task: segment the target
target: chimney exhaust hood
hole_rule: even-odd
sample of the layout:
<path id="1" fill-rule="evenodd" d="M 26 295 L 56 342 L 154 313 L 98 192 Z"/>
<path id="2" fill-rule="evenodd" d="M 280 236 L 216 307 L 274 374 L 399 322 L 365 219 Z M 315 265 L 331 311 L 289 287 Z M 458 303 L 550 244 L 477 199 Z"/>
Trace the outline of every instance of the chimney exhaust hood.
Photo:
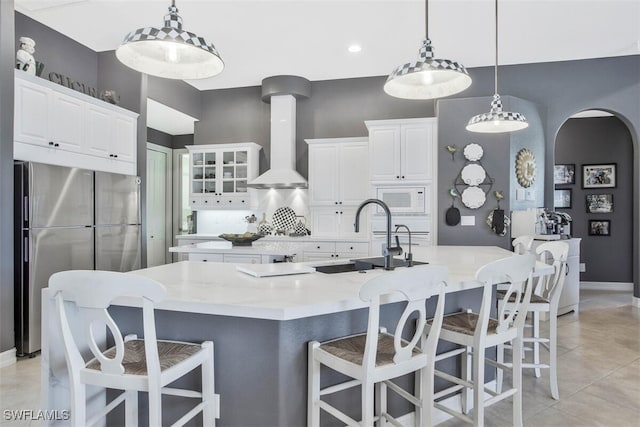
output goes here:
<path id="1" fill-rule="evenodd" d="M 262 100 L 271 103 L 271 117 L 270 134 L 271 138 L 270 159 L 271 166 L 269 170 L 248 183 L 248 187 L 262 189 L 282 189 L 307 188 L 307 181 L 296 170 L 296 97 L 308 97 L 310 92 L 310 82 L 303 78 L 295 76 L 275 76 L 263 80 L 262 91 Z"/>

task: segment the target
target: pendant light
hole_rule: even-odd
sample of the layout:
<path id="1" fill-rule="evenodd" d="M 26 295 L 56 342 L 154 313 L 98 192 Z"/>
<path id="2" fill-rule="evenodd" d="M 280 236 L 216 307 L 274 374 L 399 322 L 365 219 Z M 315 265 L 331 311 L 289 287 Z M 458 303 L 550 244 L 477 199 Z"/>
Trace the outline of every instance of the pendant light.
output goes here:
<path id="1" fill-rule="evenodd" d="M 525 117 L 521 114 L 517 112 L 504 112 L 500 96 L 498 93 L 498 0 L 495 0 L 495 55 L 494 78 L 494 94 L 492 99 L 490 112 L 477 115 L 471 118 L 466 127 L 467 131 L 482 133 L 499 133 L 515 131 L 527 128 L 528 123 Z"/>
<path id="2" fill-rule="evenodd" d="M 152 27 L 141 28 L 129 33 L 116 51 L 116 56 L 122 63 L 135 70 L 155 76 L 172 79 L 199 79 L 212 77 L 220 73 L 224 67 L 224 63 L 214 45 L 208 42 L 202 37 L 182 29 L 182 20 L 175 5 L 175 0 L 172 1 L 169 12 L 164 18 L 164 26 L 159 29 Z"/>
<path id="3" fill-rule="evenodd" d="M 384 86 L 384 90 L 387 94 L 398 98 L 411 99 L 433 99 L 448 96 L 462 91 L 470 86 L 472 80 L 464 66 L 457 62 L 444 59 L 435 59 L 432 46 L 428 34 L 428 0 L 425 0 L 425 38 L 419 52 L 419 57 L 416 62 L 403 64 L 395 69 L 389 76 Z"/>

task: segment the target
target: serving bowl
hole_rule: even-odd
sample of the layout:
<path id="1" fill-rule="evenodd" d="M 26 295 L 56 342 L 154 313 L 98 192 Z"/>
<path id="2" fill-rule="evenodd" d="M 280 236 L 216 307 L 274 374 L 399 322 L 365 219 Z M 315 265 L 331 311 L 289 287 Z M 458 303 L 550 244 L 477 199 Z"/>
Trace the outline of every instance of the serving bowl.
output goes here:
<path id="1" fill-rule="evenodd" d="M 232 243 L 232 246 L 251 246 L 252 242 L 257 240 L 263 237 L 263 234 L 245 232 L 247 233 L 235 234 L 230 233 L 224 234 L 218 236 L 223 239 Z"/>

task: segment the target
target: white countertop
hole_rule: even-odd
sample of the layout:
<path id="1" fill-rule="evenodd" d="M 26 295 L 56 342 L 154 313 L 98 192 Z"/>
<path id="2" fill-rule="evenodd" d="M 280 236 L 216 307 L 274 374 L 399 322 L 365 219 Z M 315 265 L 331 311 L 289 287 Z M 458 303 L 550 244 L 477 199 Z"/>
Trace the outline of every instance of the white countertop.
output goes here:
<path id="1" fill-rule="evenodd" d="M 369 237 L 368 233 L 363 233 L 363 238 L 341 238 L 319 237 L 311 235 L 307 236 L 297 236 L 295 237 L 279 235 L 281 236 L 271 236 L 273 235 L 266 236 L 260 239 L 261 242 L 289 242 L 293 243 L 298 242 L 302 243 L 310 241 L 337 241 L 362 242 L 369 242 Z M 174 236 L 178 239 L 190 239 L 208 241 L 225 241 L 216 235 L 210 234 L 181 234 Z"/>
<path id="2" fill-rule="evenodd" d="M 299 249 L 293 244 L 286 242 L 273 242 L 254 241 L 251 246 L 232 246 L 231 242 L 221 240 L 216 241 L 204 241 L 204 242 L 178 246 L 169 248 L 169 252 L 186 253 L 227 254 L 227 253 L 238 254 L 262 255 L 289 256 L 296 254 Z"/>
<path id="3" fill-rule="evenodd" d="M 352 272 L 336 274 L 312 273 L 284 276 L 257 278 L 238 271 L 235 264 L 192 262 L 185 261 L 130 272 L 155 279 L 166 286 L 168 291 L 167 299 L 158 305 L 159 309 L 208 314 L 277 320 L 289 320 L 362 308 L 367 305 L 357 297 L 360 286 L 369 279 L 381 274 L 394 274 L 381 269 L 371 270 L 366 273 Z M 449 269 L 447 293 L 478 287 L 474 279 L 477 269 L 490 262 L 514 254 L 498 247 L 481 246 L 435 246 L 415 248 L 414 259 L 418 261 L 426 261 L 432 264 L 446 265 Z M 125 299 L 119 299 L 117 303 L 123 305 L 136 305 Z M 323 263 L 306 263 L 318 266 Z"/>

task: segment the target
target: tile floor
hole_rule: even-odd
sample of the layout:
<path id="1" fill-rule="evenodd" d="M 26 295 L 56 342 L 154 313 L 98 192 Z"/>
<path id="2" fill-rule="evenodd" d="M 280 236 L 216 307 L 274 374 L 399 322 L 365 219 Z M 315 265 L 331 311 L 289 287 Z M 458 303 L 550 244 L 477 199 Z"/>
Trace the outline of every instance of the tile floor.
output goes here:
<path id="1" fill-rule="evenodd" d="M 616 292 L 582 291 L 580 312 L 561 316 L 559 320 L 559 377 L 560 401 L 555 401 L 550 396 L 547 371 L 543 369 L 541 378 L 536 379 L 533 375 L 533 370 L 524 370 L 524 408 L 525 426 L 640 426 L 640 309 L 632 306 L 630 292 Z M 38 426 L 37 422 L 6 420 L 5 410 L 18 409 L 38 409 L 40 382 L 39 357 L 19 360 L 17 364 L 0 369 L 0 426 Z M 488 426 L 511 426 L 511 405 L 510 400 L 496 404 L 487 409 L 486 422 Z M 451 420 L 439 425 L 445 427 L 466 425 L 456 420 Z"/>

